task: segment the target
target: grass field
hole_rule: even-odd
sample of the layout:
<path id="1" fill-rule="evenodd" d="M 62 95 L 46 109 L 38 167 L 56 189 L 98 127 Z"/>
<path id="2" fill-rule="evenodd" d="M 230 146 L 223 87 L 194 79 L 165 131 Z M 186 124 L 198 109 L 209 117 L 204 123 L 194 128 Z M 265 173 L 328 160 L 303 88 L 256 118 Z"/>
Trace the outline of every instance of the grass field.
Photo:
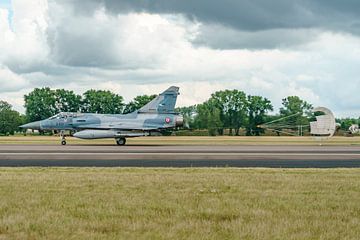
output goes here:
<path id="1" fill-rule="evenodd" d="M 234 136 L 219 136 L 215 137 L 195 136 L 163 136 L 159 137 L 147 137 L 131 138 L 127 139 L 127 144 L 130 145 L 317 145 L 321 144 L 326 145 L 360 145 L 360 137 L 334 137 L 328 140 L 320 141 L 312 137 L 256 137 Z M 59 144 L 60 141 L 59 137 L 53 136 L 13 136 L 11 137 L 0 137 L 0 144 Z M 115 144 L 114 139 L 96 140 L 83 140 L 67 137 L 68 144 Z"/>
<path id="2" fill-rule="evenodd" d="M 291 169 L 174 169 L 68 168 L 0 168 L 0 239 L 360 239 L 360 169 L 295 170 Z"/>

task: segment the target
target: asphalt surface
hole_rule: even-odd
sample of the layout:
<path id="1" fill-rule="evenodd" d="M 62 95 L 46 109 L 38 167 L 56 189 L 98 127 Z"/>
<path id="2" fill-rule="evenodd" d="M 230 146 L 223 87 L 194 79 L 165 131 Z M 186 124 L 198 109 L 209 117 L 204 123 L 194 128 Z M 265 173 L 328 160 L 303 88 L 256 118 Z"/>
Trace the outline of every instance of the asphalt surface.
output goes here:
<path id="1" fill-rule="evenodd" d="M 261 167 L 294 168 L 309 168 L 360 167 L 360 146 L 160 146 L 156 145 L 132 146 L 86 145 L 69 145 L 65 146 L 55 145 L 0 145 L 0 166 L 5 167 L 14 166 L 56 166 L 79 167 L 174 167 Z"/>

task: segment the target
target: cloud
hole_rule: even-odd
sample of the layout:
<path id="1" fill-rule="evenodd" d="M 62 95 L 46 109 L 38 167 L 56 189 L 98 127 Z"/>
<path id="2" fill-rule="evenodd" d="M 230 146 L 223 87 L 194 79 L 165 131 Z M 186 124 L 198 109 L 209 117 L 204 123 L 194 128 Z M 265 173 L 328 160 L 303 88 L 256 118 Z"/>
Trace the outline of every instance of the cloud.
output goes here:
<path id="1" fill-rule="evenodd" d="M 288 29 L 280 29 L 282 28 L 253 31 L 248 31 L 236 29 L 217 24 L 200 24 L 198 36 L 194 39 L 193 44 L 207 46 L 216 49 L 283 49 L 295 47 L 306 44 L 310 42 L 315 41 L 321 32 L 321 30 L 304 28 Z"/>
<path id="2" fill-rule="evenodd" d="M 48 24 L 47 19 L 47 4 L 46 0 L 35 0 L 30 2 L 26 1 L 19 1 L 13 0 L 12 5 L 15 12 L 14 13 L 11 27 L 6 16 L 9 14 L 9 10 L 4 9 L 0 9 L 0 24 L 1 28 L 0 37 L 0 52 L 2 53 L 0 56 L 0 62 L 8 66 L 13 72 L 24 72 L 31 71 L 35 68 L 39 68 L 47 62 L 48 49 L 46 32 Z"/>
<path id="3" fill-rule="evenodd" d="M 245 0 L 239 1 L 235 0 L 215 1 L 208 1 L 204 0 L 194 1 L 187 0 L 183 1 L 170 0 L 150 1 L 135 1 L 125 0 L 121 1 L 107 0 L 103 0 L 104 4 L 106 8 L 115 13 L 127 11 L 142 11 L 154 13 L 180 13 L 191 18 L 197 19 L 202 22 L 219 23 L 244 30 L 262 30 L 272 28 L 280 28 L 290 26 L 301 27 L 304 21 L 308 20 L 301 19 L 303 10 L 296 5 L 293 1 L 284 0 L 276 1 L 275 3 L 264 0 L 258 1 L 253 1 Z M 290 19 L 291 17 L 292 21 L 286 21 Z"/>
<path id="4" fill-rule="evenodd" d="M 174 23 L 171 19 L 160 15 L 143 13 L 137 14 L 115 15 L 117 16 L 109 15 L 104 8 L 99 8 L 90 15 L 82 15 L 75 17 L 77 13 L 66 5 L 52 4 L 50 18 L 51 16 L 52 23 L 48 30 L 48 41 L 51 51 L 51 58 L 57 64 L 76 67 L 90 67 L 120 69 L 154 68 L 164 63 L 167 59 L 167 52 L 171 52 L 174 48 L 182 48 L 184 44 L 190 44 L 183 40 L 188 34 L 187 29 Z"/>
<path id="5" fill-rule="evenodd" d="M 338 114 L 360 115 L 358 105 L 360 97 L 357 93 L 360 86 L 359 78 L 360 46 L 359 37 L 346 27 L 356 25 L 357 17 L 350 19 L 355 11 L 348 9 L 335 21 L 326 22 L 331 16 L 318 7 L 320 3 L 285 1 L 268 2 L 256 1 L 225 1 L 221 7 L 216 1 L 204 5 L 203 1 L 115 1 L 49 1 L 44 0 L 28 1 L 13 0 L 13 30 L 8 23 L 8 11 L 0 8 L 0 98 L 8 99 L 23 113 L 22 102 L 23 95 L 36 87 L 66 88 L 81 93 L 91 88 L 112 90 L 124 96 L 127 102 L 136 95 L 158 93 L 172 85 L 179 85 L 182 91 L 178 101 L 181 106 L 199 103 L 207 99 L 213 91 L 237 88 L 253 95 L 262 95 L 272 100 L 276 108 L 280 107 L 281 99 L 289 95 L 297 95 L 316 105 L 323 105 L 335 110 Z M 329 10 L 335 18 L 340 14 L 333 2 L 329 2 Z"/>
<path id="6" fill-rule="evenodd" d="M 277 0 L 273 1 L 261 0 L 234 0 L 214 1 L 202 0 L 194 1 L 186 0 L 182 1 L 172 0 L 141 1 L 125 0 L 104 0 L 98 1 L 90 0 L 85 2 L 75 1 L 66 1 L 68 6 L 82 16 L 91 16 L 99 8 L 104 8 L 109 13 L 115 15 L 133 13 L 146 13 L 166 15 L 181 15 L 193 22 L 202 24 L 198 38 L 193 42 L 218 49 L 247 48 L 282 48 L 313 41 L 321 31 L 329 31 L 360 35 L 360 17 L 358 13 L 360 9 L 360 3 L 356 1 L 338 2 L 340 1 L 310 0 L 299 1 L 293 0 Z"/>
<path id="7" fill-rule="evenodd" d="M 358 32 L 360 2 L 356 1 L 315 0 L 306 0 L 302 1 L 290 0 L 277 0 L 273 1 L 263 0 L 231 0 L 217 1 L 199 0 L 195 1 L 187 0 L 180 1 L 174 0 L 141 1 L 125 0 L 103 0 L 101 1 L 88 1 L 84 2 L 74 1 L 70 1 L 75 9 L 84 14 L 88 14 L 94 11 L 94 7 L 101 4 L 109 11 L 116 15 L 120 13 L 137 12 L 144 12 L 164 14 L 182 14 L 190 19 L 196 19 L 201 22 L 214 23 L 232 27 L 244 31 L 255 31 L 271 29 L 288 28 L 327 28 L 328 30 L 341 31 Z"/>

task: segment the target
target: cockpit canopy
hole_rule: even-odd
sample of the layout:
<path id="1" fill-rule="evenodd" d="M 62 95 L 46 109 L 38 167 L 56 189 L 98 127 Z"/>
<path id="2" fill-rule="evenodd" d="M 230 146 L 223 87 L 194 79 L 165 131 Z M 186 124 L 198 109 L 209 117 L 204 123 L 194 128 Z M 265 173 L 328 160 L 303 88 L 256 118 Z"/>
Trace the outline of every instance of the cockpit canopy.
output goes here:
<path id="1" fill-rule="evenodd" d="M 80 117 L 84 115 L 85 114 L 79 113 L 64 112 L 60 112 L 62 113 L 59 113 L 49 118 L 49 120 L 59 119 L 74 118 Z"/>

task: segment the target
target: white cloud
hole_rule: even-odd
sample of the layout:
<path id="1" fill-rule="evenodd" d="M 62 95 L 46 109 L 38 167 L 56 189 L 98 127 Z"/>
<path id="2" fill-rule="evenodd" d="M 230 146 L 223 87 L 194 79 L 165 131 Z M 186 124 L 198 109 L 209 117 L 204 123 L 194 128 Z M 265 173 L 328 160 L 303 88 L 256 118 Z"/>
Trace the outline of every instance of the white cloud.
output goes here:
<path id="1" fill-rule="evenodd" d="M 13 0 L 12 2 L 14 13 L 12 20 L 12 25 L 11 28 L 8 19 L 1 16 L 0 21 L 1 30 L 0 35 L 0 52 L 2 53 L 0 58 L 1 62 L 0 63 L 8 65 L 11 69 L 18 72 L 27 71 L 38 65 L 42 65 L 48 61 L 47 57 L 48 53 L 47 38 L 46 32 L 48 23 L 47 14 L 48 9 L 46 0 L 25 1 Z"/>

